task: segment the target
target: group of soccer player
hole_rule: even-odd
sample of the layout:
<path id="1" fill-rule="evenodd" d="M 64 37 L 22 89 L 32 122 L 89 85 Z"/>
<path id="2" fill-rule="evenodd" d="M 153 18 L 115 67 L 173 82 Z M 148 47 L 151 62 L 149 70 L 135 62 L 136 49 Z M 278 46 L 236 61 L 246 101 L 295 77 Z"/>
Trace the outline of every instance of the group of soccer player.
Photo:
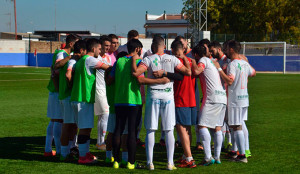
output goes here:
<path id="1" fill-rule="evenodd" d="M 129 169 L 144 168 L 136 162 L 136 147 L 141 144 L 146 147 L 147 165 L 148 170 L 154 170 L 153 153 L 155 142 L 155 132 L 161 125 L 161 144 L 166 145 L 167 155 L 167 171 L 176 169 L 173 159 L 174 155 L 175 145 L 181 144 L 184 153 L 177 163 L 177 167 L 192 168 L 197 166 L 191 152 L 192 136 L 191 126 L 195 126 L 198 148 L 203 149 L 205 156 L 203 160 L 199 165 L 221 164 L 220 155 L 225 143 L 229 151 L 227 155 L 233 161 L 248 163 L 246 158 L 251 156 L 249 145 L 248 131 L 245 122 L 248 118 L 249 99 L 247 90 L 248 76 L 255 76 L 256 72 L 244 55 L 239 54 L 241 47 L 240 42 L 233 40 L 226 41 L 222 46 L 219 42 L 203 39 L 192 49 L 188 46 L 188 42 L 181 36 L 176 37 L 171 46 L 171 51 L 167 51 L 164 38 L 158 35 L 153 37 L 151 49 L 146 51 L 138 39 L 140 34 L 135 30 L 130 30 L 127 35 L 128 41 L 125 45 L 119 46 L 119 38 L 113 34 L 101 36 L 99 40 L 92 38 L 83 40 L 76 35 L 71 34 L 67 36 L 65 47 L 55 51 L 52 62 L 50 80 L 48 85 L 49 93 L 47 116 L 51 119 L 47 128 L 46 140 L 44 156 L 59 156 L 61 161 L 72 161 L 77 158 L 79 164 L 88 164 L 97 162 L 97 157 L 90 153 L 90 137 L 91 131 L 94 126 L 94 117 L 97 116 L 97 142 L 96 147 L 101 150 L 106 150 L 105 162 L 112 164 L 113 168 L 125 167 Z M 143 123 L 146 130 L 145 144 L 138 138 Z M 200 79 L 203 98 L 200 97 L 197 79 Z M 142 110 L 145 103 L 145 110 L 144 120 L 142 120 Z M 56 151 L 52 151 L 52 142 L 54 138 Z M 177 134 L 176 144 L 173 131 L 175 126 Z M 120 158 L 120 149 L 122 149 L 122 158 Z M 215 152 L 212 157 L 212 148 Z"/>

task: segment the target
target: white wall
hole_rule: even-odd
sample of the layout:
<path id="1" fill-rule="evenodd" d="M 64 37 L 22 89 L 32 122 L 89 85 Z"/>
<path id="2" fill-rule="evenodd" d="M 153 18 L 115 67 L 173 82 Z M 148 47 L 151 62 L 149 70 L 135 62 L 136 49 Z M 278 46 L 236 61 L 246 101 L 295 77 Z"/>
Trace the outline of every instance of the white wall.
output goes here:
<path id="1" fill-rule="evenodd" d="M 0 53 L 27 53 L 28 51 L 28 41 L 18 40 L 5 40 L 0 39 Z"/>
<path id="2" fill-rule="evenodd" d="M 147 49 L 145 50 L 151 49 L 152 39 L 153 38 L 148 38 L 144 39 L 139 39 L 142 43 L 143 44 L 143 48 Z M 166 46 L 169 51 L 171 47 L 171 43 L 175 40 L 173 39 L 167 39 L 167 44 Z M 120 45 L 123 45 L 127 43 L 127 38 L 120 38 L 119 41 Z"/>

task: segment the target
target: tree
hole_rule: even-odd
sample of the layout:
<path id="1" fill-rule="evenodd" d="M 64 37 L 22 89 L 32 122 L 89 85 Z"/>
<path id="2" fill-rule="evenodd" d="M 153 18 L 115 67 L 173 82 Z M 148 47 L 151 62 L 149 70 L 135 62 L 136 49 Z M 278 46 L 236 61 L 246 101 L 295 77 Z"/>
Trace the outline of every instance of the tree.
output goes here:
<path id="1" fill-rule="evenodd" d="M 242 0 L 208 0 L 208 28 L 212 33 L 231 34 L 235 34 L 238 40 L 249 41 L 286 41 L 300 44 L 300 0 Z M 192 24 L 193 20 L 193 13 L 194 9 L 193 5 L 195 0 L 183 0 L 183 6 L 182 13 L 185 13 Z"/>

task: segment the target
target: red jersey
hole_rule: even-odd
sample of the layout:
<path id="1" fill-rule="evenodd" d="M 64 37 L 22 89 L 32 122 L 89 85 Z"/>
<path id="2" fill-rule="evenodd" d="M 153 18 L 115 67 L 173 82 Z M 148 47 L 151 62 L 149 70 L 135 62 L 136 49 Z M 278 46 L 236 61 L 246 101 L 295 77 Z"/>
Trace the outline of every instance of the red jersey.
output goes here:
<path id="1" fill-rule="evenodd" d="M 174 93 L 175 107 L 196 107 L 195 90 L 195 76 L 191 75 L 193 76 L 184 76 L 183 80 L 181 81 L 174 81 Z M 192 63 L 191 59 L 187 57 L 187 58 L 190 63 L 190 67 L 192 67 Z M 179 58 L 179 59 L 183 64 L 183 60 Z"/>

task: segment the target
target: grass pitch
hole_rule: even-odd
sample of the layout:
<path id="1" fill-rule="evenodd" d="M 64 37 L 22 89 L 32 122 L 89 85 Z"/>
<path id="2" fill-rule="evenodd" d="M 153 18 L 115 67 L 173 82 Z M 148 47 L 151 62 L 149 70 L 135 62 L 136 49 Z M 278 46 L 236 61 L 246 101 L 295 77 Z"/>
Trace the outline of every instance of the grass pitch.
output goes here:
<path id="1" fill-rule="evenodd" d="M 63 163 L 59 162 L 58 158 L 47 158 L 43 157 L 46 130 L 49 120 L 46 116 L 48 93 L 46 87 L 48 83 L 50 71 L 49 68 L 0 68 L 0 173 L 111 173 L 115 172 L 122 173 L 134 173 L 149 172 L 146 170 L 138 170 L 130 171 L 126 169 L 120 169 L 116 170 L 104 164 L 105 152 L 98 151 L 95 146 L 96 142 L 96 129 L 94 128 L 92 132 L 91 151 L 100 158 L 98 164 L 89 166 L 74 164 L 76 163 Z M 300 149 L 299 143 L 300 135 L 299 127 L 300 105 L 300 75 L 288 74 L 290 75 L 276 74 L 257 74 L 257 76 L 249 79 L 249 91 L 250 97 L 249 118 L 247 123 L 250 139 L 250 148 L 252 153 L 252 157 L 248 159 L 248 164 L 243 164 L 230 162 L 226 159 L 221 157 L 222 164 L 205 167 L 199 166 L 193 169 L 184 169 L 180 168 L 172 173 L 300 173 L 299 165 Z M 165 170 L 166 162 L 166 150 L 156 144 L 154 152 L 154 164 L 156 169 L 153 173 L 169 172 Z M 203 157 L 203 152 L 194 150 L 195 140 L 195 135 L 192 142 L 194 159 L 199 163 Z M 143 164 L 146 163 L 145 149 L 139 148 L 137 154 L 137 160 Z M 175 151 L 174 161 L 182 155 L 182 149 L 178 147 Z M 156 131 L 156 142 L 158 143 L 160 135 L 160 131 Z M 141 134 L 141 139 L 144 140 L 145 136 L 145 129 L 143 128 Z"/>

